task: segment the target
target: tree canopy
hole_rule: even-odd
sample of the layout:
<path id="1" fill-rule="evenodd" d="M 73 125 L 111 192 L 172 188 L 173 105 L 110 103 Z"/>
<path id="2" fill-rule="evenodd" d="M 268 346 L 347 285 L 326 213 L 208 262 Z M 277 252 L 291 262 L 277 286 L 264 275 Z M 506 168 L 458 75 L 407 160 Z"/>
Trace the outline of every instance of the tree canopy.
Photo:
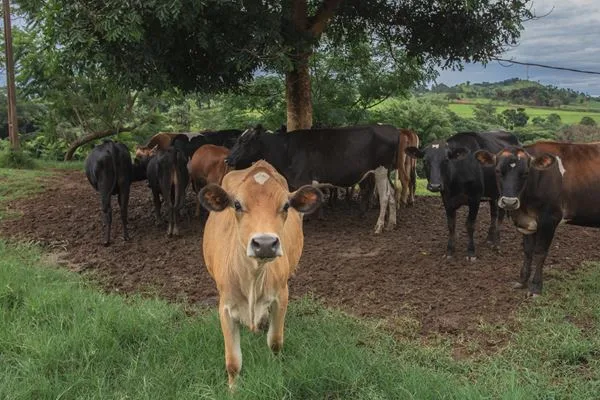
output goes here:
<path id="1" fill-rule="evenodd" d="M 403 63 L 408 56 L 421 65 L 441 64 L 446 67 L 460 67 L 462 61 L 487 61 L 518 40 L 522 20 L 533 17 L 527 7 L 528 0 L 291 0 L 285 1 L 261 0 L 108 0 L 101 2 L 91 0 L 18 0 L 21 9 L 43 33 L 45 45 L 56 49 L 61 70 L 74 72 L 101 66 L 108 76 L 127 88 L 160 90 L 175 87 L 185 91 L 220 92 L 235 88 L 253 79 L 258 71 L 274 71 L 286 74 L 286 93 L 288 120 L 301 126 L 312 120 L 308 60 L 318 46 L 323 33 L 333 47 L 366 41 L 387 51 L 386 58 Z"/>

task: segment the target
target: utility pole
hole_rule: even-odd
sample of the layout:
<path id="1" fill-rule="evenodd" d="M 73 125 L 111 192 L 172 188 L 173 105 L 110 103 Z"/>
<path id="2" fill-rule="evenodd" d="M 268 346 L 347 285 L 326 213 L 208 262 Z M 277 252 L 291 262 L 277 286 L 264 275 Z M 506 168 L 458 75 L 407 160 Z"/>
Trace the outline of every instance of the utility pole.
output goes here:
<path id="1" fill-rule="evenodd" d="M 5 53 L 6 55 L 7 88 L 8 110 L 8 129 L 11 146 L 15 150 L 19 148 L 18 126 L 16 110 L 16 95 L 14 69 L 14 64 L 12 46 L 12 39 L 11 20 L 9 0 L 2 0 L 3 4 L 4 24 Z"/>

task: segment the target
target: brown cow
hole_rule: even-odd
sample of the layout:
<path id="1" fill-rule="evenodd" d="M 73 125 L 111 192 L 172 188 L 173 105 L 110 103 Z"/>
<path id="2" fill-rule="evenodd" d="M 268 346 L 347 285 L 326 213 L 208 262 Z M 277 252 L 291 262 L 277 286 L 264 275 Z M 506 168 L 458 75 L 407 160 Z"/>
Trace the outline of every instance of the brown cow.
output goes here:
<path id="1" fill-rule="evenodd" d="M 288 279 L 297 267 L 303 248 L 302 213 L 314 212 L 322 200 L 322 192 L 311 186 L 303 186 L 294 193 L 289 193 L 287 181 L 266 161 L 260 160 L 249 168 L 230 172 L 224 177 L 222 186 L 210 184 L 201 190 L 199 197 L 204 207 L 211 211 L 204 230 L 203 245 L 204 259 L 209 273 L 215 281 L 219 294 L 219 314 L 225 345 L 225 358 L 230 388 L 241 369 L 242 359 L 240 344 L 240 322 L 256 332 L 260 323 L 269 318 L 267 343 L 275 354 L 283 347 L 284 321 L 288 303 Z"/>
<path id="2" fill-rule="evenodd" d="M 415 132 L 409 129 L 399 129 L 400 134 L 398 155 L 396 177 L 396 190 L 395 194 L 396 198 L 396 207 L 400 208 L 401 205 L 410 206 L 414 205 L 416 186 L 416 159 L 408 156 L 405 151 L 407 147 L 414 147 L 418 148 L 420 143 L 419 138 Z M 398 190 L 399 185 L 398 181 L 402 187 L 402 191 Z"/>
<path id="3" fill-rule="evenodd" d="M 225 162 L 225 158 L 229 155 L 229 150 L 225 147 L 209 144 L 205 144 L 196 150 L 187 165 L 190 179 L 196 198 L 197 203 L 195 216 L 200 216 L 200 202 L 197 195 L 203 186 L 211 183 L 220 185 L 224 176 L 230 169 Z"/>

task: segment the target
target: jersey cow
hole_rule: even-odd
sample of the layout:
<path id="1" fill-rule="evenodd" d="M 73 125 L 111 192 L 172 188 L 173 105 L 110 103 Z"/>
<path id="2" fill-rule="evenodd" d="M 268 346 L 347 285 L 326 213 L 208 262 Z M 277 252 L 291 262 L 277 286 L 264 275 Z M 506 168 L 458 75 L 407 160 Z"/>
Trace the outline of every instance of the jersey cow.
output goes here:
<path id="1" fill-rule="evenodd" d="M 352 186 L 361 181 L 370 174 L 374 174 L 380 202 L 380 212 L 375 229 L 375 233 L 380 233 L 384 226 L 386 211 L 389 207 L 388 229 L 392 229 L 396 223 L 396 211 L 393 187 L 387 173 L 396 167 L 399 138 L 398 130 L 390 125 L 373 125 L 338 128 L 307 129 L 284 133 L 266 133 L 261 126 L 245 131 L 240 137 L 226 160 L 228 164 L 236 168 L 243 168 L 260 159 L 268 161 L 286 178 L 290 186 L 295 188 L 315 182 L 342 187 Z"/>
<path id="2" fill-rule="evenodd" d="M 444 141 L 436 141 L 421 150 L 415 147 L 408 147 L 406 151 L 409 156 L 416 158 L 423 158 L 424 168 L 428 182 L 427 189 L 433 192 L 440 192 L 445 209 L 449 233 L 446 256 L 451 259 L 455 254 L 456 227 L 456 212 L 459 207 L 467 205 L 469 209 L 466 224 L 468 237 L 467 254 L 467 260 L 472 261 L 476 260 L 475 246 L 473 237 L 475 224 L 481 201 L 489 200 L 490 204 L 491 223 L 488 233 L 488 241 L 496 246 L 499 238 L 498 231 L 499 212 L 497 203 L 498 191 L 493 168 L 481 166 L 474 157 L 473 153 L 481 149 L 496 152 L 507 146 L 519 144 L 517 138 L 509 132 L 465 132 L 459 133 Z M 501 211 L 500 220 L 504 216 Z"/>
<path id="3" fill-rule="evenodd" d="M 203 206 L 210 212 L 204 231 L 203 246 L 204 260 L 211 277 L 215 280 L 219 295 L 219 314 L 225 345 L 225 362 L 231 387 L 242 366 L 242 356 L 240 344 L 240 324 L 244 324 L 253 331 L 257 331 L 260 324 L 269 320 L 267 343 L 275 354 L 282 348 L 284 336 L 284 321 L 288 303 L 288 280 L 298 264 L 303 248 L 302 213 L 310 213 L 317 208 L 323 197 L 318 189 L 306 185 L 290 194 L 286 180 L 268 163 L 262 160 L 247 169 L 234 171 L 226 175 L 221 186 L 210 184 L 201 190 L 199 197 Z"/>
<path id="4" fill-rule="evenodd" d="M 200 202 L 197 196 L 202 187 L 211 183 L 220 185 L 224 176 L 230 170 L 225 162 L 225 158 L 229 155 L 229 150 L 224 147 L 207 144 L 196 150 L 187 165 L 191 184 L 193 189 L 196 194 L 197 205 L 196 210 L 196 216 L 200 216 Z"/>
<path id="5" fill-rule="evenodd" d="M 503 196 L 500 200 L 500 206 L 511 211 L 512 218 L 519 231 L 524 234 L 523 242 L 525 256 L 518 288 L 529 288 L 529 293 L 536 295 L 541 293 L 543 280 L 542 270 L 545 259 L 553 238 L 557 224 L 561 221 L 568 224 L 591 227 L 600 227 L 600 205 L 597 200 L 600 195 L 600 169 L 598 165 L 600 158 L 600 143 L 581 144 L 560 142 L 543 141 L 526 146 L 522 149 L 507 149 L 495 155 L 483 154 L 479 156 L 481 162 L 495 165 L 500 177 L 499 181 Z M 529 285 L 532 263 L 535 272 Z"/>
<path id="6" fill-rule="evenodd" d="M 146 179 L 145 171 L 146 165 L 143 161 L 133 165 L 128 149 L 124 144 L 106 140 L 101 144 L 94 147 L 85 161 L 85 170 L 88 181 L 101 196 L 101 207 L 103 215 L 104 239 L 103 244 L 107 247 L 110 243 L 110 238 L 112 218 L 111 196 L 117 194 L 123 228 L 124 241 L 129 239 L 127 224 L 130 187 L 132 181 Z"/>
<path id="7" fill-rule="evenodd" d="M 177 220 L 178 212 L 183 206 L 185 198 L 185 190 L 189 182 L 189 177 L 187 169 L 187 160 L 183 152 L 175 148 L 171 147 L 164 151 L 159 151 L 156 156 L 151 158 L 148 164 L 147 171 L 148 183 L 152 191 L 157 223 L 161 222 L 161 194 L 167 211 L 168 219 L 168 227 L 167 236 L 179 235 L 179 230 L 177 224 Z"/>
<path id="8" fill-rule="evenodd" d="M 406 154 L 406 148 L 411 147 L 418 148 L 420 142 L 416 133 L 409 129 L 399 129 L 400 135 L 396 179 L 396 203 L 397 207 L 403 206 L 411 206 L 414 204 L 416 188 L 416 159 Z M 401 190 L 397 189 L 401 186 Z"/>

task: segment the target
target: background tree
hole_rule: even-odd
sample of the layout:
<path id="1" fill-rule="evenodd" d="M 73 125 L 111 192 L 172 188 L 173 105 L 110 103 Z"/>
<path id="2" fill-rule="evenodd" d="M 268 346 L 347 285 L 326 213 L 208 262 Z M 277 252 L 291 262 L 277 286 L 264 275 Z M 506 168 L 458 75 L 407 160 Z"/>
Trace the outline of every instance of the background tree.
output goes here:
<path id="1" fill-rule="evenodd" d="M 108 0 L 101 2 L 90 0 L 18 0 L 32 21 L 42 28 L 46 45 L 57 49 L 63 70 L 73 71 L 99 65 L 125 88 L 139 90 L 149 87 L 156 89 L 176 87 L 186 91 L 221 92 L 252 80 L 259 68 L 285 73 L 287 123 L 290 129 L 311 127 L 312 123 L 310 60 L 324 33 L 335 47 L 345 43 L 366 40 L 389 47 L 389 57 L 394 61 L 398 48 L 423 65 L 441 64 L 446 67 L 459 67 L 462 61 L 487 61 L 518 39 L 522 20 L 531 17 L 527 0 L 425 0 L 403 1 L 365 0 L 296 0 L 282 1 L 266 0 L 222 1 L 169 0 L 135 1 Z"/>
<path id="2" fill-rule="evenodd" d="M 596 126 L 597 124 L 595 120 L 591 117 L 587 116 L 583 116 L 580 122 L 580 125 L 592 126 Z"/>

